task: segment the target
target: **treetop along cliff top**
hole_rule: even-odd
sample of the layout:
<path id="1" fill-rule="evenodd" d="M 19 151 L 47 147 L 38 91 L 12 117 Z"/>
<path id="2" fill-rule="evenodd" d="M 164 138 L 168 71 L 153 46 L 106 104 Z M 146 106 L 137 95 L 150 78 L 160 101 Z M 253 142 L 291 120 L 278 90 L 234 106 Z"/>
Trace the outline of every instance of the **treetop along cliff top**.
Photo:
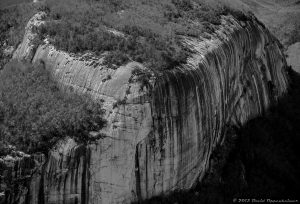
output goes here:
<path id="1" fill-rule="evenodd" d="M 39 35 L 38 43 L 41 43 L 43 39 L 47 37 L 54 46 L 58 49 L 73 53 L 82 53 L 86 51 L 92 52 L 96 55 L 100 55 L 107 52 L 108 54 L 105 59 L 104 63 L 110 66 L 112 65 L 119 66 L 126 63 L 131 60 L 143 63 L 148 67 L 153 69 L 160 70 L 172 69 L 174 67 L 185 62 L 191 51 L 187 49 L 182 45 L 180 40 L 183 36 L 198 37 L 206 33 L 212 33 L 221 23 L 221 15 L 224 15 L 233 10 L 222 4 L 217 1 L 193 0 L 82 0 L 47 0 L 40 5 L 40 10 L 44 11 L 48 14 L 45 24 L 35 30 Z"/>

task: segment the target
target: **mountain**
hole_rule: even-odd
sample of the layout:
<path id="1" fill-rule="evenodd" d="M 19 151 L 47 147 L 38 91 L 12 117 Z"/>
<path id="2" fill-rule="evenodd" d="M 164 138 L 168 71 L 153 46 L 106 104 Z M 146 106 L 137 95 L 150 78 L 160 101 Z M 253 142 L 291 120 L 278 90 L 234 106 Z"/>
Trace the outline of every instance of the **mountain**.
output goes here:
<path id="1" fill-rule="evenodd" d="M 89 36 L 72 21 L 75 15 L 72 10 L 66 15 L 62 10 L 51 14 L 51 7 L 44 7 L 30 19 L 26 27 L 24 38 L 13 53 L 13 59 L 35 63 L 42 63 L 65 93 L 73 92 L 100 103 L 105 111 L 103 118 L 107 120 L 107 126 L 100 130 L 89 132 L 95 136 L 102 135 L 95 142 L 88 144 L 77 142 L 71 135 L 67 135 L 53 146 L 47 155 L 35 154 L 1 158 L 2 176 L 7 175 L 11 171 L 10 182 L 13 188 L 5 194 L 4 203 L 128 203 L 147 199 L 164 194 L 168 195 L 179 190 L 188 190 L 201 183 L 211 170 L 215 151 L 227 141 L 227 137 L 234 136 L 233 131 L 242 128 L 251 120 L 266 113 L 271 107 L 276 105 L 287 92 L 289 85 L 288 68 L 281 44 L 254 15 L 228 8 L 218 11 L 193 1 L 166 1 L 162 4 L 140 3 L 131 0 L 132 5 L 128 8 L 117 2 L 108 12 L 104 7 L 103 24 L 86 22 L 87 29 L 90 24 L 96 27 Z M 116 24 L 121 19 L 133 19 L 134 26 L 123 22 Z M 164 13 L 163 17 L 150 16 L 154 10 Z M 212 18 L 208 19 L 197 12 L 199 8 Z M 103 48 L 107 39 L 110 43 Z M 98 16 L 91 11 L 89 15 Z"/>

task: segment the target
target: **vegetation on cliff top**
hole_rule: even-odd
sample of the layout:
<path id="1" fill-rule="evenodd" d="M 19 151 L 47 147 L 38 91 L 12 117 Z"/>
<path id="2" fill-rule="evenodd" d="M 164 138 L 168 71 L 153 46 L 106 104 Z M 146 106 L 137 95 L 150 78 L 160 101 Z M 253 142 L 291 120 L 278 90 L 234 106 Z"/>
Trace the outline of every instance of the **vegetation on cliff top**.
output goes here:
<path id="1" fill-rule="evenodd" d="M 99 103 L 95 103 L 85 97 L 76 95 L 71 93 L 67 94 L 62 92 L 59 88 L 57 83 L 52 80 L 50 75 L 44 67 L 42 63 L 38 65 L 33 65 L 16 62 L 12 62 L 6 65 L 4 69 L 0 71 L 0 144 L 3 145 L 0 149 L 0 155 L 6 143 L 16 146 L 18 150 L 22 150 L 26 152 L 32 152 L 41 151 L 46 152 L 58 140 L 63 137 L 68 136 L 74 137 L 78 142 L 86 142 L 90 141 L 89 131 L 98 131 L 106 124 L 102 117 L 103 111 Z"/>
<path id="2" fill-rule="evenodd" d="M 11 1 L 1 1 L 0 6 L 0 71 L 9 58 L 4 52 L 7 46 L 12 46 L 16 48 L 22 40 L 25 32 L 25 27 L 29 20 L 37 11 L 38 6 L 31 3 L 25 3 L 21 3 L 15 0 Z M 23 2 L 27 1 L 24 0 Z"/>
<path id="3" fill-rule="evenodd" d="M 0 45 L 4 43 L 8 44 L 7 45 L 16 47 L 22 40 L 24 35 L 26 25 L 31 17 L 37 12 L 37 6 L 33 4 L 25 3 L 24 4 L 20 4 L 4 8 L 0 8 Z"/>
<path id="4" fill-rule="evenodd" d="M 16 48 L 23 38 L 24 34 L 24 29 L 28 21 L 38 10 L 42 10 L 48 13 L 47 23 L 36 31 L 40 34 L 40 39 L 34 42 L 40 42 L 43 38 L 48 37 L 57 48 L 72 53 L 82 53 L 88 51 L 94 52 L 98 56 L 108 51 L 105 63 L 109 65 L 114 65 L 119 66 L 131 60 L 137 61 L 143 63 L 150 68 L 161 70 L 170 69 L 186 61 L 187 57 L 191 52 L 184 47 L 181 43 L 182 36 L 188 36 L 197 37 L 199 36 L 208 37 L 205 33 L 213 32 L 220 24 L 220 15 L 230 13 L 238 17 L 243 16 L 240 12 L 233 10 L 216 0 L 211 1 L 203 0 L 126 0 L 62 0 L 58 1 L 54 0 L 48 0 L 36 4 L 30 3 L 12 4 L 9 2 L 5 4 L 10 6 L 0 8 L 0 45 L 12 46 Z M 4 53 L 0 49 L 0 59 L 1 57 L 0 70 L 4 62 Z M 115 30 L 119 31 L 126 35 L 119 35 L 113 32 Z"/>
<path id="5" fill-rule="evenodd" d="M 108 55 L 105 62 L 110 65 L 114 64 L 118 66 L 132 60 L 143 63 L 150 68 L 161 70 L 170 69 L 177 65 L 186 61 L 187 57 L 190 53 L 181 43 L 182 36 L 190 36 L 194 37 L 205 36 L 205 32 L 210 33 L 217 29 L 221 22 L 221 15 L 233 11 L 216 1 L 194 0 L 88 0 L 63 0 L 59 1 L 53 0 L 48 0 L 39 8 L 48 13 L 48 19 L 46 24 L 37 29 L 41 40 L 47 36 L 58 49 L 74 53 L 82 53 L 86 51 L 91 51 L 98 55 L 108 50 Z M 125 35 L 119 34 L 113 31 L 119 31 Z"/>

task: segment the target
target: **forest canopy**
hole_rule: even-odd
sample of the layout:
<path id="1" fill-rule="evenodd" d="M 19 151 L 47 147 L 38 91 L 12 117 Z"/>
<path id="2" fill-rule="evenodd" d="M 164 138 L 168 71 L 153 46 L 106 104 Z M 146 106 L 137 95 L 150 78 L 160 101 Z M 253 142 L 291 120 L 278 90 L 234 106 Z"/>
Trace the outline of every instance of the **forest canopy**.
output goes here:
<path id="1" fill-rule="evenodd" d="M 63 92 L 44 67 L 43 63 L 36 65 L 14 61 L 6 65 L 4 69 L 0 71 L 0 141 L 2 148 L 0 146 L 0 154 L 6 144 L 17 146 L 15 147 L 26 152 L 46 151 L 50 148 L 61 138 L 68 136 L 72 137 L 79 142 L 86 143 L 92 140 L 89 135 L 89 131 L 99 131 L 106 124 L 102 117 L 103 113 L 100 103 L 93 102 L 88 96 L 80 96 L 76 94 Z"/>
<path id="2" fill-rule="evenodd" d="M 245 19 L 243 13 L 217 0 L 106 0 L 46 0 L 38 3 L 23 3 L 14 5 L 4 8 L 0 8 L 0 18 L 1 22 L 0 29 L 0 44 L 16 47 L 21 42 L 24 35 L 24 29 L 28 21 L 33 15 L 39 11 L 45 11 L 47 14 L 46 24 L 34 30 L 39 34 L 39 38 L 33 42 L 40 44 L 44 38 L 48 38 L 55 47 L 61 50 L 76 54 L 81 54 L 85 52 L 92 52 L 96 56 L 101 56 L 106 53 L 106 59 L 104 63 L 111 67 L 119 66 L 131 61 L 141 62 L 146 66 L 155 70 L 168 70 L 185 62 L 187 58 L 191 53 L 182 43 L 182 36 L 211 38 L 207 33 L 211 33 L 218 28 L 221 23 L 221 16 L 231 14 L 237 18 Z M 0 57 L 3 58 L 3 53 L 0 49 Z M 0 67 L 5 63 L 0 63 Z"/>
<path id="3" fill-rule="evenodd" d="M 48 0 L 40 6 L 40 10 L 45 11 L 48 17 L 45 24 L 36 30 L 40 38 L 40 42 L 46 37 L 59 49 L 73 53 L 81 53 L 88 51 L 95 53 L 96 56 L 108 52 L 105 63 L 109 65 L 121 65 L 131 60 L 143 63 L 148 67 L 157 70 L 168 70 L 185 62 L 191 51 L 184 47 L 181 42 L 183 36 L 198 37 L 213 32 L 221 23 L 221 15 L 225 15 L 232 10 L 216 1 L 211 1 L 207 3 L 203 0 L 109 0 Z M 243 14 L 235 12 L 235 14 L 241 15 Z"/>

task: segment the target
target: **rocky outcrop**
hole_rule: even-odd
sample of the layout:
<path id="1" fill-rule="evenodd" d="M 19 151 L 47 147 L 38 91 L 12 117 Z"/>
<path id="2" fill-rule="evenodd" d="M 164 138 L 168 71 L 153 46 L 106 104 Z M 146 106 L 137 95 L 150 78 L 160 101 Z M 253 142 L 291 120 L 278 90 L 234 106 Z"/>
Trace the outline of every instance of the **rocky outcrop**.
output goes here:
<path id="1" fill-rule="evenodd" d="M 89 169 L 90 152 L 89 148 L 83 145 L 78 145 L 73 139 L 67 138 L 56 145 L 56 147 L 50 152 L 49 157 L 47 162 L 39 172 L 40 176 L 39 181 L 39 190 L 35 189 L 32 193 L 39 193 L 38 196 L 32 196 L 32 198 L 36 198 L 33 203 L 80 203 L 88 203 Z M 35 181 L 30 184 L 32 185 L 36 185 Z"/>
<path id="2" fill-rule="evenodd" d="M 33 62 L 43 61 L 48 69 L 65 90 L 81 94 L 86 93 L 103 105 L 106 111 L 105 118 L 109 123 L 103 131 L 106 136 L 98 140 L 95 144 L 87 146 L 61 144 L 62 154 L 56 153 L 49 157 L 40 176 L 33 176 L 31 184 L 40 188 L 30 188 L 28 194 L 30 203 L 89 203 L 93 204 L 124 203 L 147 198 L 178 189 L 188 189 L 202 179 L 208 167 L 211 154 L 216 145 L 222 143 L 224 133 L 228 126 L 240 126 L 250 119 L 263 113 L 286 92 L 288 85 L 285 59 L 279 47 L 279 42 L 251 15 L 247 21 L 239 22 L 231 16 L 224 16 L 218 30 L 212 34 L 207 34 L 208 38 L 185 38 L 182 43 L 193 52 L 187 63 L 173 69 L 159 72 L 135 62 L 131 62 L 123 66 L 110 68 L 102 64 L 105 53 L 99 59 L 89 55 L 77 56 L 57 50 L 47 43 L 38 47 L 33 58 Z M 21 59 L 31 55 L 24 51 L 26 40 L 20 46 L 19 51 L 15 53 L 14 58 Z"/>
<path id="3" fill-rule="evenodd" d="M 30 19 L 25 29 L 25 32 L 24 37 L 22 42 L 18 47 L 15 52 L 14 51 L 13 58 L 21 59 L 18 57 L 22 56 L 22 60 L 24 60 L 31 61 L 35 53 L 37 45 L 36 45 L 34 41 L 35 41 L 37 34 L 31 31 L 35 28 L 43 23 L 42 19 L 45 17 L 46 13 L 42 12 L 39 12 Z"/>
<path id="4" fill-rule="evenodd" d="M 32 177 L 45 162 L 45 158 L 43 154 L 39 154 L 29 155 L 24 153 L 20 151 L 16 151 L 13 147 L 9 152 L 9 155 L 4 156 L 0 157 L 0 204 L 13 203 L 28 203 L 28 186 L 31 181 Z"/>
<path id="5" fill-rule="evenodd" d="M 0 203 L 39 203 L 88 203 L 89 170 L 90 151 L 88 147 L 77 144 L 72 138 L 66 138 L 58 143 L 49 153 L 47 160 L 46 162 L 44 154 L 35 154 L 32 156 L 24 154 L 19 154 L 13 153 L 0 159 L 0 164 L 1 168 L 0 172 L 1 180 L 0 178 L 1 190 L 5 189 L 5 191 L 0 199 Z"/>
<path id="6" fill-rule="evenodd" d="M 300 42 L 298 42 L 294 44 L 290 46 L 289 46 L 286 52 L 287 56 L 287 64 L 292 67 L 292 69 L 298 73 L 300 73 L 300 58 L 299 60 L 300 52 Z"/>

